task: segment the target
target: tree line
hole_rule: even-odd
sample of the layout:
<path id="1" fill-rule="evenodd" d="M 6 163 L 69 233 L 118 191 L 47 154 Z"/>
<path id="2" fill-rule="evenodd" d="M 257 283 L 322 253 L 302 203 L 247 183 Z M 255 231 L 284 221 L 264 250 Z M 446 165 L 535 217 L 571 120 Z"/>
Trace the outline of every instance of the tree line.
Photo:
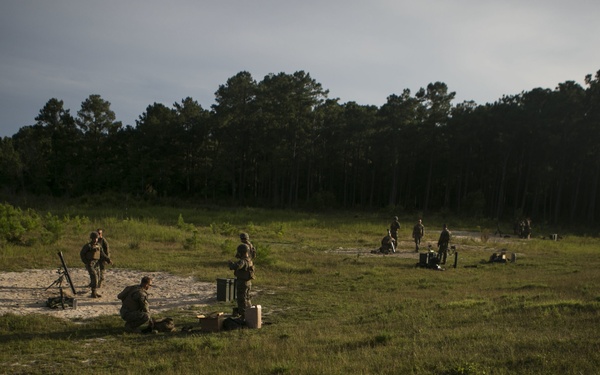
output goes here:
<path id="1" fill-rule="evenodd" d="M 390 95 L 381 107 L 338 101 L 306 72 L 270 74 L 258 82 L 244 70 L 217 87 L 214 104 L 207 110 L 189 96 L 170 107 L 160 103 L 150 104 L 132 126 L 117 121 L 109 103 L 99 95 L 90 95 L 74 117 L 58 98 L 51 98 L 36 116 L 34 125 L 22 127 L 14 136 L 0 139 L 0 189 L 7 194 L 26 193 L 70 197 L 111 192 L 147 198 L 168 197 L 195 199 L 203 202 L 278 207 L 392 208 L 414 212 L 440 211 L 502 219 L 526 216 L 553 223 L 595 222 L 599 216 L 600 140 L 600 71 L 586 76 L 584 87 L 573 81 L 561 82 L 554 90 L 538 88 L 482 105 L 470 101 L 452 105 L 455 95 L 443 82 L 430 83 L 413 94 L 409 89 Z"/>

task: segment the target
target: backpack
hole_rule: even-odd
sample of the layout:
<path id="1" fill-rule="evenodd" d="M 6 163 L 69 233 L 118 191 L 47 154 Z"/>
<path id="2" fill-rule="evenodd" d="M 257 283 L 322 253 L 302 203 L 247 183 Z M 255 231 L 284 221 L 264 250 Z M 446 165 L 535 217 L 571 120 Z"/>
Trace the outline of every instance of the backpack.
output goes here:
<path id="1" fill-rule="evenodd" d="M 68 297 L 49 297 L 47 301 L 46 302 L 46 306 L 52 309 L 55 309 L 69 307 L 74 307 L 74 298 Z"/>
<path id="2" fill-rule="evenodd" d="M 157 330 L 159 332 L 171 332 L 175 331 L 175 326 L 174 321 L 172 318 L 168 317 L 167 318 L 157 319 L 153 321 L 153 329 Z"/>
<path id="3" fill-rule="evenodd" d="M 239 318 L 235 318 L 227 317 L 223 322 L 223 330 L 234 330 L 246 328 L 246 323 L 242 320 Z"/>

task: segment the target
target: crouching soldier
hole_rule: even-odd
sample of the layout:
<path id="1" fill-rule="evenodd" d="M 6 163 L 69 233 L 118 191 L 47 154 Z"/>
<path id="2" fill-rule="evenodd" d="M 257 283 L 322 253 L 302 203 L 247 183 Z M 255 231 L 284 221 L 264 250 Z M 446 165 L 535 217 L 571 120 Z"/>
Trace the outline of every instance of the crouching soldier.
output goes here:
<path id="1" fill-rule="evenodd" d="M 122 301 L 122 306 L 120 310 L 120 317 L 126 322 L 125 326 L 126 332 L 149 333 L 153 331 L 153 321 L 151 318 L 148 300 L 148 289 L 153 286 L 151 277 L 144 276 L 139 285 L 134 285 L 126 287 L 117 297 Z M 148 327 L 142 330 L 139 327 L 148 322 Z"/>
<path id="2" fill-rule="evenodd" d="M 396 243 L 395 239 L 391 236 L 390 230 L 388 230 L 387 235 L 382 238 L 381 243 L 380 252 L 385 254 L 394 253 L 396 252 Z"/>
<path id="3" fill-rule="evenodd" d="M 234 274 L 237 279 L 237 312 L 243 321 L 245 318 L 245 310 L 253 305 L 251 305 L 250 293 L 252 284 L 251 280 L 254 279 L 254 267 L 253 262 L 250 258 L 250 248 L 245 244 L 241 244 L 237 247 L 237 251 L 235 257 L 238 258 L 238 262 L 229 261 L 229 269 L 234 271 Z"/>

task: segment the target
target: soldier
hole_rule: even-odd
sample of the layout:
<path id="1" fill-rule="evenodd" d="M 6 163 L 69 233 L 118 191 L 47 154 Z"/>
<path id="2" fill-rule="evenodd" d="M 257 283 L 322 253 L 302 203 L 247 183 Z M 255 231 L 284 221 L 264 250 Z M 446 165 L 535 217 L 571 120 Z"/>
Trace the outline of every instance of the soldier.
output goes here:
<path id="1" fill-rule="evenodd" d="M 386 237 L 385 235 L 381 241 L 381 243 L 380 252 L 385 254 L 394 253 L 395 253 L 395 241 L 391 235 L 390 230 L 388 229 Z"/>
<path id="2" fill-rule="evenodd" d="M 439 264 L 445 264 L 446 262 L 448 251 L 448 247 L 451 236 L 451 232 L 447 229 L 447 225 L 444 223 L 443 228 L 438 241 L 438 254 L 437 259 Z"/>
<path id="3" fill-rule="evenodd" d="M 531 220 L 532 219 L 528 218 L 524 220 L 523 231 L 523 238 L 528 239 L 532 238 L 531 237 L 532 228 L 531 227 Z"/>
<path id="4" fill-rule="evenodd" d="M 398 244 L 398 232 L 400 228 L 400 224 L 396 215 L 393 219 L 395 220 L 390 223 L 390 229 L 391 235 L 395 242 L 395 244 Z"/>
<path id="5" fill-rule="evenodd" d="M 418 222 L 414 225 L 412 233 L 412 238 L 414 239 L 415 245 L 415 252 L 418 252 L 421 239 L 424 235 L 424 227 L 422 224 L 422 219 L 418 219 Z"/>
<path id="6" fill-rule="evenodd" d="M 250 247 L 245 244 L 241 244 L 237 247 L 237 251 L 235 257 L 238 258 L 238 262 L 229 261 L 229 269 L 234 270 L 234 274 L 237 279 L 237 314 L 239 314 L 242 320 L 245 320 L 245 313 L 246 309 L 252 306 L 250 297 L 250 293 L 252 284 L 251 280 L 254 279 L 254 267 L 252 259 L 250 257 Z"/>
<path id="7" fill-rule="evenodd" d="M 91 297 L 94 298 L 98 298 L 102 296 L 97 293 L 98 282 L 99 278 L 97 264 L 100 258 L 101 248 L 98 242 L 99 237 L 97 232 L 90 232 L 90 242 L 83 246 L 80 252 L 80 256 L 82 261 L 85 265 L 85 267 L 88 272 L 90 277 Z"/>
<path id="8" fill-rule="evenodd" d="M 150 309 L 148 301 L 148 289 L 153 286 L 153 282 L 152 278 L 148 276 L 144 276 L 139 285 L 132 285 L 127 287 L 117 296 L 122 302 L 122 306 L 120 310 L 120 317 L 126 322 L 125 326 L 126 332 L 137 333 L 149 333 L 153 331 L 154 327 L 154 323 L 150 314 Z M 148 322 L 148 327 L 140 331 L 139 327 Z"/>
<path id="9" fill-rule="evenodd" d="M 97 289 L 101 288 L 101 286 L 104 280 L 105 269 L 107 264 L 112 264 L 110 257 L 110 252 L 108 243 L 103 236 L 103 229 L 99 228 L 97 229 L 98 237 L 98 242 L 101 248 L 101 252 L 99 261 L 97 262 L 98 274 L 98 278 Z"/>
<path id="10" fill-rule="evenodd" d="M 243 244 L 247 245 L 249 249 L 249 255 L 250 259 L 254 260 L 257 254 L 256 250 L 252 243 L 251 243 L 249 239 L 249 235 L 246 233 L 240 233 L 240 239 L 242 243 Z"/>

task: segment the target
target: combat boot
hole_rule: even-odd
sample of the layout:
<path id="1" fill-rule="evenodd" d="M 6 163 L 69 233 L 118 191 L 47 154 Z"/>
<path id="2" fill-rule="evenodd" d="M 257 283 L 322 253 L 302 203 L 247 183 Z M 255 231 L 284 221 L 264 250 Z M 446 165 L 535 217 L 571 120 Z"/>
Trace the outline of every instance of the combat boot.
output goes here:
<path id="1" fill-rule="evenodd" d="M 96 289 L 92 289 L 91 297 L 94 298 L 100 298 L 101 296 L 101 295 L 97 293 Z"/>

